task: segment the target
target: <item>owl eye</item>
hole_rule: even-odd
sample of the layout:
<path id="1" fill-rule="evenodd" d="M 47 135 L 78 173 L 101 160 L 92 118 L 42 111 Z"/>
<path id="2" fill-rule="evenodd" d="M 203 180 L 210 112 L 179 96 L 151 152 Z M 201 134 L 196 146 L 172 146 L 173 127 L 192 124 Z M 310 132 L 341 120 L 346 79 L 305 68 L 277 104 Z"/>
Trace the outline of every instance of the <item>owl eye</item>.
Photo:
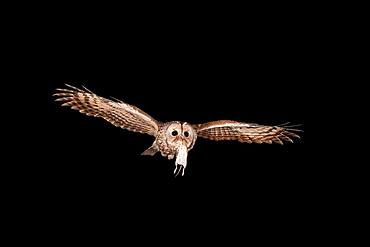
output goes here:
<path id="1" fill-rule="evenodd" d="M 188 137 L 189 136 L 189 132 L 187 131 L 184 132 L 185 137 Z"/>
<path id="2" fill-rule="evenodd" d="M 175 136 L 179 133 L 175 130 L 173 130 L 171 134 L 173 135 L 171 136 Z"/>

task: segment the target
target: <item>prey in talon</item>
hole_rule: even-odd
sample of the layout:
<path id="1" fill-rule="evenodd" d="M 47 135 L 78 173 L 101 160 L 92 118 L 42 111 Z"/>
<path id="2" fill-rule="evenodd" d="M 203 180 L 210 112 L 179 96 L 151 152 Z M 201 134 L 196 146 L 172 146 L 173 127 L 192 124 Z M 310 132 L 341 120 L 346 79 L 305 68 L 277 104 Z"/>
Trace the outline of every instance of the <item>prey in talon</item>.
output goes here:
<path id="1" fill-rule="evenodd" d="M 190 124 L 186 122 L 179 121 L 161 122 L 156 120 L 146 113 L 138 108 L 116 99 L 108 99 L 97 95 L 91 91 L 85 88 L 81 89 L 66 84 L 66 88 L 58 88 L 55 93 L 56 101 L 62 102 L 62 106 L 68 106 L 86 115 L 101 118 L 120 128 L 153 136 L 155 139 L 152 145 L 141 154 L 153 156 L 157 152 L 171 160 L 176 158 L 174 174 L 183 176 L 187 165 L 187 159 L 188 153 L 193 147 L 198 137 L 216 141 L 221 141 L 225 140 L 252 143 L 277 143 L 282 145 L 284 141 L 293 142 L 293 138 L 300 138 L 297 134 L 303 130 L 292 128 L 297 126 L 285 124 L 274 126 L 261 125 L 253 123 L 247 123 L 228 120 L 222 120 L 209 122 L 201 124 Z"/>

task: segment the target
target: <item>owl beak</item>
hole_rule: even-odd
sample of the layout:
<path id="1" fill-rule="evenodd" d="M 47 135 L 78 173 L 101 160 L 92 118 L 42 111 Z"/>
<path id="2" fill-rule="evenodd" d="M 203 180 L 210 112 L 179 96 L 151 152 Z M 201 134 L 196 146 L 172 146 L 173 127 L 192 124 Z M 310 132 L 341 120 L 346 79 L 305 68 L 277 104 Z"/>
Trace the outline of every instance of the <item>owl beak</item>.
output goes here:
<path id="1" fill-rule="evenodd" d="M 180 136 L 176 136 L 178 137 L 174 137 L 176 138 L 174 139 L 176 142 L 180 142 L 184 143 L 184 139 Z"/>

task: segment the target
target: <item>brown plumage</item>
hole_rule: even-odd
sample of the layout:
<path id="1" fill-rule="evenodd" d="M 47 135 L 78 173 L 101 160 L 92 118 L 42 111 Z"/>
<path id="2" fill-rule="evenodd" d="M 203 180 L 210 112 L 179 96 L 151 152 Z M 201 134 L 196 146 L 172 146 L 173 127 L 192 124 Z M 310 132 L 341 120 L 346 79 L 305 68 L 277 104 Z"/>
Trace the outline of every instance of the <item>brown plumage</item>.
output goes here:
<path id="1" fill-rule="evenodd" d="M 147 114 L 136 107 L 125 103 L 121 101 L 114 101 L 98 96 L 85 88 L 85 91 L 72 86 L 66 85 L 71 89 L 56 89 L 58 92 L 53 95 L 57 97 L 56 101 L 64 102 L 61 106 L 69 106 L 73 109 L 85 114 L 89 116 L 100 117 L 106 120 L 114 125 L 128 130 L 147 134 L 155 136 L 158 130 L 158 125 L 159 123 Z"/>
<path id="2" fill-rule="evenodd" d="M 274 142 L 282 145 L 284 141 L 294 142 L 291 138 L 299 138 L 299 136 L 293 132 L 289 131 L 289 128 L 280 126 L 269 126 L 256 124 L 252 124 L 227 120 L 220 120 L 196 125 L 195 128 L 199 137 L 207 138 L 208 139 L 217 141 L 224 140 L 236 140 L 240 142 L 255 143 L 270 143 Z M 300 131 L 296 130 L 292 129 L 294 131 Z"/>
<path id="3" fill-rule="evenodd" d="M 204 138 L 217 141 L 226 140 L 235 140 L 240 142 L 255 143 L 274 143 L 283 144 L 283 141 L 293 142 L 293 138 L 300 138 L 295 132 L 303 131 L 298 129 L 294 129 L 286 124 L 278 126 L 270 126 L 226 120 L 215 121 L 202 124 L 196 124 L 194 125 L 183 122 L 175 121 L 163 123 L 157 121 L 149 115 L 138 108 L 118 100 L 111 100 L 98 96 L 86 88 L 81 89 L 65 84 L 69 88 L 60 89 L 53 95 L 57 97 L 56 101 L 63 102 L 62 106 L 69 106 L 73 109 L 90 116 L 99 117 L 104 119 L 116 126 L 132 131 L 148 134 L 154 136 L 155 140 L 151 147 L 144 151 L 142 155 L 153 155 L 159 151 L 165 157 L 172 160 L 176 155 L 176 163 L 175 174 L 178 175 L 182 171 L 182 176 L 186 167 L 186 161 L 188 152 L 192 149 L 198 136 Z"/>

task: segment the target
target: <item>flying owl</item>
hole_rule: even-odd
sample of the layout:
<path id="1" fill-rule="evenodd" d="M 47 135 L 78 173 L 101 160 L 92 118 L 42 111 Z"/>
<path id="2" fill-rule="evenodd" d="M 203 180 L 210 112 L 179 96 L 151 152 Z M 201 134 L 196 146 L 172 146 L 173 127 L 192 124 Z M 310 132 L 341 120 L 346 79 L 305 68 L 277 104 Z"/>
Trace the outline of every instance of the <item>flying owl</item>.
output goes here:
<path id="1" fill-rule="evenodd" d="M 152 145 L 141 154 L 153 156 L 155 153 L 160 152 L 162 156 L 166 157 L 170 160 L 176 157 L 174 173 L 176 177 L 180 172 L 183 176 L 187 163 L 187 156 L 189 151 L 193 148 L 198 137 L 216 141 L 227 140 L 235 140 L 240 142 L 253 143 L 276 143 L 281 144 L 285 141 L 293 142 L 292 138 L 300 138 L 295 132 L 303 130 L 294 129 L 286 124 L 275 126 L 270 126 L 226 120 L 213 121 L 201 124 L 190 124 L 186 122 L 176 121 L 167 122 L 163 123 L 156 120 L 146 113 L 138 108 L 116 99 L 111 100 L 97 95 L 86 88 L 80 89 L 67 84 L 65 85 L 69 88 L 58 88 L 55 94 L 56 100 L 63 102 L 62 106 L 69 106 L 73 109 L 90 116 L 99 117 L 104 119 L 116 126 L 132 131 L 152 135 L 155 139 Z"/>

